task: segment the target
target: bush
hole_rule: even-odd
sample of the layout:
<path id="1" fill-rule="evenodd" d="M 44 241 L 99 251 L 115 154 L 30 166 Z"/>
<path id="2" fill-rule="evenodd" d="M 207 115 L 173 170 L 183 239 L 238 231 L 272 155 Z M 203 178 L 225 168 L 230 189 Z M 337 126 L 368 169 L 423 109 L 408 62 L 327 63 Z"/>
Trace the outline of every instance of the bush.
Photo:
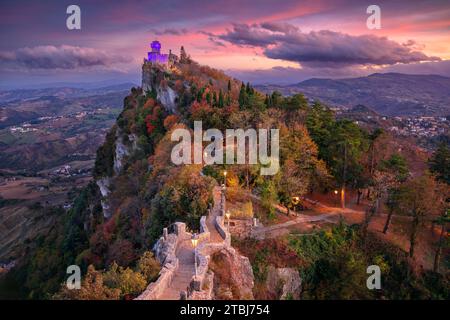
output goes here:
<path id="1" fill-rule="evenodd" d="M 234 218 L 239 218 L 246 219 L 253 218 L 253 206 L 251 201 L 248 201 L 242 205 L 242 209 L 241 210 L 235 209 L 236 210 L 231 210 L 231 217 Z"/>
<path id="2" fill-rule="evenodd" d="M 130 295 L 137 295 L 144 291 L 147 285 L 147 282 L 145 278 L 140 272 L 136 272 L 129 268 L 124 268 L 116 264 L 118 263 L 113 263 L 108 271 L 104 275 L 104 281 L 106 285 L 110 288 L 121 290 L 120 291 L 121 296 Z"/>
<path id="3" fill-rule="evenodd" d="M 159 274 L 159 272 L 161 268 L 159 263 L 154 257 L 153 253 L 149 251 L 146 251 L 141 257 L 138 262 L 137 266 L 139 271 L 144 277 L 147 281 L 148 282 L 152 282 L 156 280 Z"/>
<path id="4" fill-rule="evenodd" d="M 88 268 L 87 273 L 82 282 L 80 290 L 72 290 L 68 289 L 65 285 L 62 286 L 61 291 L 53 296 L 53 299 L 60 300 L 115 300 L 119 299 L 120 295 L 120 289 L 112 289 L 105 285 L 104 282 L 103 275 L 100 271 L 96 271 L 94 267 L 91 264 Z"/>

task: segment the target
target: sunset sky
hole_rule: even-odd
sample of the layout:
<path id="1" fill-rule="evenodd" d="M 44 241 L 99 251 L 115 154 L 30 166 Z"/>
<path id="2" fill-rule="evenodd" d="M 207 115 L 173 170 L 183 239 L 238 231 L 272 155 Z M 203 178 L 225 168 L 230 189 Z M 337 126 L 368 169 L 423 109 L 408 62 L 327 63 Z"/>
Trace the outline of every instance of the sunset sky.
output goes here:
<path id="1" fill-rule="evenodd" d="M 100 81 L 140 83 L 140 67 L 152 40 L 158 39 L 162 44 L 162 51 L 172 50 L 177 54 L 182 44 L 195 61 L 224 70 L 237 78 L 255 83 L 294 83 L 313 77 L 341 78 L 365 75 L 376 72 L 396 72 L 450 75 L 450 0 L 424 1 L 370 1 L 354 0 L 314 1 L 288 0 L 280 1 L 258 0 L 245 1 L 225 0 L 194 1 L 184 0 L 140 1 L 46 1 L 42 3 L 35 1 L 3 1 L 0 5 L 0 88 L 23 87 L 61 82 L 93 82 Z M 81 9 L 81 30 L 67 30 L 66 25 L 66 8 L 71 4 L 77 4 Z M 381 30 L 369 30 L 366 25 L 367 16 L 366 9 L 371 3 L 381 7 Z"/>

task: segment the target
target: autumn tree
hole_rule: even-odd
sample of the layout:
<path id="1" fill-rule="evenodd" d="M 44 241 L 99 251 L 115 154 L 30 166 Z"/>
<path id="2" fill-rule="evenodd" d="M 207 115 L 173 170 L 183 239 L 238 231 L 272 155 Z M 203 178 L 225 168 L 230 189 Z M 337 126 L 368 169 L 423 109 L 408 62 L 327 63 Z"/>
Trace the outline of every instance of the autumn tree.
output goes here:
<path id="1" fill-rule="evenodd" d="M 124 268 L 113 261 L 108 271 L 103 274 L 104 283 L 110 288 L 119 290 L 122 297 L 129 295 L 135 296 L 139 294 L 144 291 L 147 285 L 147 281 L 143 274 L 139 273 L 141 272 L 134 271 L 130 268 Z"/>
<path id="2" fill-rule="evenodd" d="M 399 198 L 399 191 L 398 189 L 401 183 L 405 182 L 409 175 L 409 170 L 405 158 L 398 154 L 393 154 L 390 158 L 381 162 L 380 167 L 380 171 L 386 173 L 384 174 L 389 175 L 389 179 L 387 187 L 387 195 L 385 203 L 388 209 L 388 213 L 383 231 L 384 234 L 386 234 L 390 225 L 391 220 L 394 213 L 398 206 L 397 206 Z"/>
<path id="3" fill-rule="evenodd" d="M 403 184 L 399 189 L 400 192 L 398 202 L 399 210 L 405 214 L 411 217 L 410 245 L 409 256 L 413 258 L 417 242 L 417 237 L 421 226 L 424 224 L 426 217 L 436 213 L 442 203 L 437 187 L 436 181 L 431 177 L 427 175 L 423 175 L 412 179 Z"/>
<path id="4" fill-rule="evenodd" d="M 293 127 L 288 129 L 285 125 L 280 128 L 280 139 L 281 165 L 278 184 L 280 195 L 280 199 L 288 208 L 288 215 L 292 197 L 296 196 L 300 197 L 307 193 L 312 183 L 313 179 L 324 177 L 328 175 L 326 168 L 323 162 L 317 158 L 318 154 L 318 150 L 316 145 L 309 136 L 305 127 L 297 124 Z"/>
<path id="5" fill-rule="evenodd" d="M 139 272 L 143 275 L 147 282 L 150 282 L 155 281 L 158 276 L 159 272 L 161 268 L 159 263 L 155 258 L 152 252 L 150 251 L 146 251 L 140 258 L 137 265 L 138 269 Z"/>
<path id="6" fill-rule="evenodd" d="M 118 300 L 120 297 L 120 290 L 116 288 L 112 289 L 105 285 L 103 275 L 101 271 L 95 270 L 94 266 L 90 265 L 88 268 L 87 272 L 82 281 L 80 289 L 74 290 L 68 289 L 66 285 L 62 285 L 61 291 L 52 298 L 59 300 Z"/>

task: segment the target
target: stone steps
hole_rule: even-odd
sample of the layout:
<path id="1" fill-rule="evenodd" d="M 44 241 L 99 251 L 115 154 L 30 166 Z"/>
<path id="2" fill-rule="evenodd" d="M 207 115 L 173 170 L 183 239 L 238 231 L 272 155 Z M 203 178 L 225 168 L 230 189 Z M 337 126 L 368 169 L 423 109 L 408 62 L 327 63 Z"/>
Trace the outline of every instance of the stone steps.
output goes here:
<path id="1" fill-rule="evenodd" d="M 179 260 L 179 265 L 175 273 L 170 285 L 163 293 L 160 297 L 160 299 L 165 300 L 180 300 L 180 291 L 186 291 L 188 287 L 195 272 L 194 261 L 194 256 L 193 249 L 187 246 L 183 246 L 178 249 L 177 256 Z"/>
<path id="2" fill-rule="evenodd" d="M 180 291 L 186 291 L 195 273 L 194 258 L 194 251 L 189 240 L 184 240 L 184 242 L 180 244 L 176 254 L 178 261 L 178 268 L 173 277 L 170 285 L 159 298 L 162 300 L 180 300 Z M 210 242 L 214 242 L 218 243 L 223 241 L 223 239 L 218 232 L 215 226 L 215 217 L 221 214 L 220 210 L 221 192 L 220 186 L 214 188 L 215 205 L 211 213 L 206 222 L 210 232 L 211 236 Z"/>

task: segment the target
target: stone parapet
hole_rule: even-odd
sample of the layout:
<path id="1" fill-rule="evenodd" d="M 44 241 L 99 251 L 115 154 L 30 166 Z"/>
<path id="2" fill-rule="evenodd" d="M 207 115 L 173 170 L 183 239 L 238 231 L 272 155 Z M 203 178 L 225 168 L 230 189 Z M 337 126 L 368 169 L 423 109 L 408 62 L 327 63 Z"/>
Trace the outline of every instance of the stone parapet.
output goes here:
<path id="1" fill-rule="evenodd" d="M 173 224 L 174 233 L 167 233 L 167 229 L 164 229 L 162 237 L 158 240 L 153 249 L 156 258 L 160 263 L 162 267 L 158 279 L 154 282 L 149 284 L 144 292 L 135 299 L 137 300 L 153 300 L 157 299 L 161 296 L 165 289 L 169 287 L 176 271 L 177 271 L 179 262 L 176 253 L 178 245 L 182 241 L 191 237 L 191 233 L 187 232 L 185 223 L 177 222 Z"/>
<path id="2" fill-rule="evenodd" d="M 226 244 L 226 245 L 231 246 L 231 236 L 226 227 L 224 223 L 224 217 L 222 216 L 217 216 L 215 219 L 215 225 L 217 230 L 223 239 Z"/>

